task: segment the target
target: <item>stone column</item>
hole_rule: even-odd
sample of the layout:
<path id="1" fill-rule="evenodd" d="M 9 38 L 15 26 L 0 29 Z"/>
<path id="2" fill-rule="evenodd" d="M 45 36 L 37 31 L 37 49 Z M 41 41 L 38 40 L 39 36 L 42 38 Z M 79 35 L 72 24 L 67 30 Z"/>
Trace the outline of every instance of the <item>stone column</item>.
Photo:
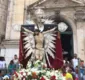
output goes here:
<path id="1" fill-rule="evenodd" d="M 85 12 L 80 10 L 75 12 L 77 13 L 75 14 L 76 18 L 77 32 L 77 40 L 78 44 L 77 42 L 78 46 L 78 57 L 85 61 L 85 40 L 84 42 L 85 38 L 84 32 L 85 34 L 84 30 L 85 32 Z"/>
<path id="2" fill-rule="evenodd" d="M 9 0 L 8 10 L 7 21 L 6 28 L 5 39 L 9 40 L 10 38 L 11 29 L 13 18 L 12 18 L 14 10 L 13 11 L 14 5 L 14 0 Z"/>

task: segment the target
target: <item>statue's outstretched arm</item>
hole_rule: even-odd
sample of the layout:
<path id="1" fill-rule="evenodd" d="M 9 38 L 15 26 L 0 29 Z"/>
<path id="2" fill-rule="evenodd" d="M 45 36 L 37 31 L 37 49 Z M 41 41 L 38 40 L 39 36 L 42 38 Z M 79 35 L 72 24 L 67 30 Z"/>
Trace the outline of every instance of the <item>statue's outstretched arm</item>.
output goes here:
<path id="1" fill-rule="evenodd" d="M 29 33 L 34 34 L 34 32 L 30 30 L 23 27 L 22 27 L 25 31 Z"/>
<path id="2" fill-rule="evenodd" d="M 55 29 L 57 33 L 56 27 L 55 27 L 51 29 L 43 32 L 43 34 L 44 34 L 55 31 Z"/>

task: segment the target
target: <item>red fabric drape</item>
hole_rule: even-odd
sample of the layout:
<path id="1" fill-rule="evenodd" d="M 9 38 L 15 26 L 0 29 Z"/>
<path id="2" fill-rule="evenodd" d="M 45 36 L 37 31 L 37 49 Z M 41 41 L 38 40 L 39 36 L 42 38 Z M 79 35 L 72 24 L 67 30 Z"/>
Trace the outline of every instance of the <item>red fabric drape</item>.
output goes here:
<path id="1" fill-rule="evenodd" d="M 23 49 L 22 38 L 22 33 L 20 31 L 20 37 L 19 48 L 19 62 L 22 63 L 23 59 Z"/>
<path id="2" fill-rule="evenodd" d="M 58 35 L 56 41 L 56 57 L 54 63 L 56 62 L 55 67 L 56 65 L 56 69 L 58 69 L 62 67 L 63 65 L 63 59 L 62 48 L 60 36 L 60 33 L 58 31 Z"/>
<path id="3" fill-rule="evenodd" d="M 19 62 L 24 66 L 22 67 L 26 68 L 27 63 L 29 59 L 27 59 L 29 58 L 25 59 L 25 53 L 23 47 L 23 36 L 24 38 L 22 31 L 22 30 L 21 28 L 20 36 L 19 49 Z"/>
<path id="4" fill-rule="evenodd" d="M 53 58 L 49 57 L 50 58 L 50 62 L 52 66 L 52 68 L 56 69 L 60 69 L 63 65 L 63 61 L 62 48 L 60 36 L 60 35 L 59 31 L 57 34 L 56 41 L 56 46 L 55 44 L 56 48 L 55 51 L 56 51 L 55 55 L 55 59 L 51 59 Z"/>

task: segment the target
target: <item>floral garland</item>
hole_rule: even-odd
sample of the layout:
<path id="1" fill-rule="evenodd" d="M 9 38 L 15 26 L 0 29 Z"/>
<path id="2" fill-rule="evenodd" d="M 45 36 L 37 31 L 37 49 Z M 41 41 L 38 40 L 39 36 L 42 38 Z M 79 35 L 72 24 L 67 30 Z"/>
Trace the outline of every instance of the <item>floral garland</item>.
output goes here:
<path id="1" fill-rule="evenodd" d="M 31 62 L 28 63 L 27 68 L 28 69 L 20 69 L 16 72 L 15 72 L 13 76 L 14 78 L 14 80 L 65 80 L 64 77 L 60 71 L 52 69 L 47 68 L 46 64 L 45 64 L 42 62 L 38 60 L 33 63 Z"/>

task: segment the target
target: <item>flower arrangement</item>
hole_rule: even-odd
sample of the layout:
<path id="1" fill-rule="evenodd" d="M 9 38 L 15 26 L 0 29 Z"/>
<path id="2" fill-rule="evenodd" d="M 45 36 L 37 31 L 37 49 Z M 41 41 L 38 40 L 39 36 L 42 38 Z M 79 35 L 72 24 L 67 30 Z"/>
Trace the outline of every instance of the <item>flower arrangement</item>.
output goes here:
<path id="1" fill-rule="evenodd" d="M 27 68 L 25 69 L 21 69 L 14 73 L 13 78 L 14 76 L 14 80 L 64 80 L 64 78 L 61 72 L 57 70 L 47 68 L 47 65 L 42 62 L 38 60 L 34 62 L 35 63 L 30 62 L 27 64 Z"/>

